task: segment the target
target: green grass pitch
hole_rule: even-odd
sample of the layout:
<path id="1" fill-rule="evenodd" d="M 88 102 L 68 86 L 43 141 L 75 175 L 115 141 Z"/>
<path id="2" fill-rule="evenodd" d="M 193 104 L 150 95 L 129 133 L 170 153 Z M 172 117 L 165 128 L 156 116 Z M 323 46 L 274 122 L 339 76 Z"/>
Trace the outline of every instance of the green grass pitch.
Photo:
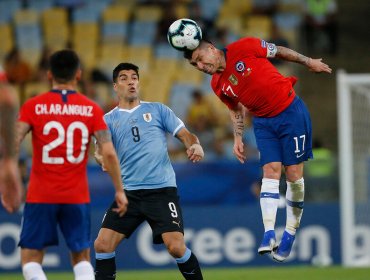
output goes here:
<path id="1" fill-rule="evenodd" d="M 215 280 L 244 280 L 248 279 L 259 280 L 285 280 L 289 279 L 310 280 L 366 280 L 370 279 L 370 268 L 344 268 L 335 266 L 322 268 L 316 267 L 311 267 L 296 266 L 292 267 L 282 267 L 238 268 L 212 269 L 203 269 L 203 273 L 204 279 Z M 181 280 L 183 279 L 178 270 L 143 270 L 141 271 L 118 271 L 116 280 Z M 47 273 L 48 280 L 73 280 L 74 278 L 72 273 Z M 21 273 L 7 274 L 0 274 L 0 280 L 19 280 L 23 279 Z"/>

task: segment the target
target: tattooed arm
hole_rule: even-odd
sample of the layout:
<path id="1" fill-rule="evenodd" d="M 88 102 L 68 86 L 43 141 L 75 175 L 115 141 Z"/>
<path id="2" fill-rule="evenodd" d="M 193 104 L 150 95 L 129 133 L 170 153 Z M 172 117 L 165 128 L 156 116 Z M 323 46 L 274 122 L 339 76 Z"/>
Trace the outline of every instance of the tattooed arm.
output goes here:
<path id="1" fill-rule="evenodd" d="M 20 206 L 22 199 L 23 188 L 22 186 L 18 164 L 18 153 L 19 147 L 17 139 L 18 137 L 15 126 L 17 109 L 16 102 L 14 95 L 17 94 L 9 85 L 0 84 L 0 119 L 1 139 L 3 147 L 3 156 L 0 161 L 0 186 L 1 202 L 6 210 L 11 213 L 16 211 Z M 25 124 L 23 139 L 24 135 L 28 132 L 29 126 Z"/>
<path id="2" fill-rule="evenodd" d="M 112 181 L 116 191 L 115 198 L 117 204 L 117 208 L 113 209 L 116 212 L 122 217 L 127 210 L 128 201 L 124 191 L 122 182 L 119 162 L 114 147 L 112 143 L 111 136 L 109 130 L 100 130 L 93 133 L 97 141 L 97 149 L 95 153 L 95 157 L 97 161 L 101 163 L 104 168 L 108 173 L 112 179 Z"/>
<path id="3" fill-rule="evenodd" d="M 237 158 L 243 164 L 246 158 L 244 151 L 244 145 L 242 140 L 244 129 L 244 125 L 245 107 L 240 103 L 238 103 L 238 105 L 235 109 L 231 110 L 230 108 L 230 116 L 232 121 L 234 134 L 234 143 L 233 152 Z"/>
<path id="4" fill-rule="evenodd" d="M 323 63 L 321 58 L 317 59 L 313 59 L 309 57 L 303 55 L 291 49 L 281 46 L 277 46 L 277 51 L 275 57 L 283 59 L 291 62 L 295 62 L 307 66 L 310 71 L 319 73 L 322 72 L 330 73 L 333 71 L 332 70 L 327 64 Z"/>

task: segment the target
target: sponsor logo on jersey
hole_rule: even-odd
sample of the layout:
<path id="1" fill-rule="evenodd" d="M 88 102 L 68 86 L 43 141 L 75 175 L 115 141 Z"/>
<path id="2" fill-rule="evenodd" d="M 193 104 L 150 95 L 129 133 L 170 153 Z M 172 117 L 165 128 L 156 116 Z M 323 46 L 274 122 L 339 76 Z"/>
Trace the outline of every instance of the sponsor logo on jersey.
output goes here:
<path id="1" fill-rule="evenodd" d="M 151 113 L 146 113 L 142 115 L 144 116 L 143 117 L 146 122 L 150 122 L 152 119 Z"/>
<path id="2" fill-rule="evenodd" d="M 128 121 L 130 125 L 135 125 L 137 123 L 138 119 L 134 118 L 130 118 L 132 119 L 128 119 L 130 120 Z"/>
<path id="3" fill-rule="evenodd" d="M 236 85 L 234 86 L 238 85 L 238 81 L 237 77 L 233 74 L 230 75 L 228 80 L 234 85 Z"/>
<path id="4" fill-rule="evenodd" d="M 247 77 L 251 74 L 252 70 L 251 68 L 247 68 L 246 71 L 247 72 L 242 73 L 243 78 L 244 77 Z"/>
<path id="5" fill-rule="evenodd" d="M 246 69 L 244 62 L 242 61 L 238 61 L 235 66 L 235 68 L 237 72 L 241 72 L 245 71 L 245 67 Z"/>

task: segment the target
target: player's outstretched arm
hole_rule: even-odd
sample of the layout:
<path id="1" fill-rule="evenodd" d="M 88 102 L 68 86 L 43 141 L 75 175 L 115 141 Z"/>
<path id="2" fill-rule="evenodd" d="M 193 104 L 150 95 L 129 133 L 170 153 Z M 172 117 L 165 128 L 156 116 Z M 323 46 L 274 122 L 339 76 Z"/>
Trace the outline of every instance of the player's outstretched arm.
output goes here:
<path id="1" fill-rule="evenodd" d="M 245 120 L 244 121 L 245 112 L 245 108 L 242 104 L 238 103 L 238 106 L 234 109 L 230 109 L 229 114 L 230 112 L 230 117 L 233 125 L 234 137 L 234 143 L 233 152 L 238 160 L 242 163 L 246 160 L 246 156 L 244 150 L 244 145 L 242 139 L 244 130 L 244 126 Z"/>
<path id="2" fill-rule="evenodd" d="M 311 58 L 303 55 L 291 49 L 281 46 L 277 46 L 277 52 L 275 56 L 276 57 L 289 61 L 298 63 L 307 66 L 310 71 L 320 73 L 320 72 L 331 73 L 332 69 L 326 64 L 322 62 L 322 58 L 316 59 Z"/>
<path id="3" fill-rule="evenodd" d="M 203 159 L 204 157 L 204 152 L 202 147 L 200 144 L 198 137 L 192 133 L 187 129 L 184 127 L 177 133 L 176 137 L 184 144 L 187 149 L 187 153 L 189 160 L 194 161 L 192 162 L 197 162 Z"/>
<path id="4" fill-rule="evenodd" d="M 115 188 L 115 199 L 117 203 L 117 208 L 112 210 L 116 212 L 121 216 L 123 216 L 127 210 L 128 201 L 124 191 L 122 182 L 121 178 L 119 162 L 114 148 L 111 140 L 111 136 L 108 130 L 101 130 L 94 133 L 97 140 L 98 150 L 102 157 L 102 163 L 104 167 L 111 177 Z"/>

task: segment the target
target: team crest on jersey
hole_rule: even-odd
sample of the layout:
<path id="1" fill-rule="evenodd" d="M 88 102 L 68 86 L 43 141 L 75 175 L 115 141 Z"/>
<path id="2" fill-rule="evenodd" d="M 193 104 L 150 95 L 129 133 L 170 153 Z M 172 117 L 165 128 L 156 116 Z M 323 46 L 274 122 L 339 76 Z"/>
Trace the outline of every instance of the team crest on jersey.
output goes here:
<path id="1" fill-rule="evenodd" d="M 142 115 L 144 116 L 143 117 L 146 122 L 150 122 L 152 119 L 151 113 L 146 113 Z"/>
<path id="2" fill-rule="evenodd" d="M 245 65 L 243 61 L 238 61 L 235 66 L 235 68 L 237 72 L 241 72 L 245 71 Z"/>
<path id="3" fill-rule="evenodd" d="M 238 81 L 237 77 L 233 74 L 231 74 L 228 79 L 232 84 L 236 86 L 237 84 L 238 86 Z"/>

